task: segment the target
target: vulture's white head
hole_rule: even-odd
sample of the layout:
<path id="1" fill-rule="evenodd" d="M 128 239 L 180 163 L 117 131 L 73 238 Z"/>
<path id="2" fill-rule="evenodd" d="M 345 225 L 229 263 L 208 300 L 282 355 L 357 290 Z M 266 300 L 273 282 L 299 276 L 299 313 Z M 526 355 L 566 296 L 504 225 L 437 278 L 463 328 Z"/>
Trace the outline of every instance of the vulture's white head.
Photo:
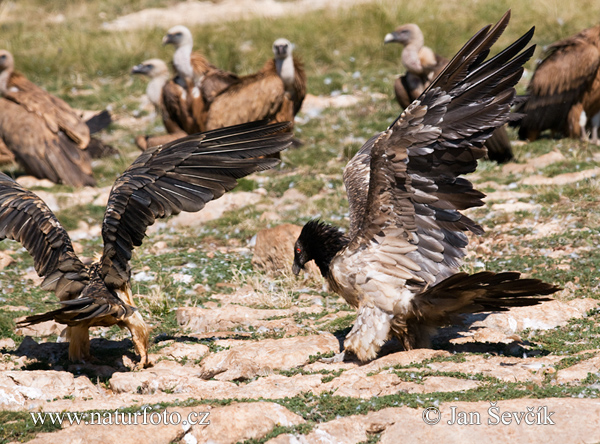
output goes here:
<path id="1" fill-rule="evenodd" d="M 384 43 L 394 42 L 403 44 L 405 46 L 414 43 L 420 44 L 422 46 L 424 43 L 424 38 L 421 30 L 418 25 L 414 24 L 406 24 L 401 26 L 400 26 L 393 32 L 386 35 L 384 39 Z"/>
<path id="2" fill-rule="evenodd" d="M 131 71 L 132 74 L 140 74 L 145 75 L 151 78 L 155 78 L 161 76 L 169 76 L 169 70 L 167 64 L 163 60 L 159 59 L 149 59 L 133 67 Z"/>
<path id="3" fill-rule="evenodd" d="M 273 44 L 273 52 L 276 59 L 284 59 L 292 55 L 292 53 L 294 46 L 290 41 L 284 38 L 278 38 Z"/>
<path id="4" fill-rule="evenodd" d="M 6 70 L 12 70 L 14 67 L 14 60 L 12 55 L 9 51 L 5 50 L 0 50 L 0 72 L 2 72 Z"/>
<path id="5" fill-rule="evenodd" d="M 173 44 L 177 48 L 184 46 L 193 46 L 193 39 L 192 35 L 190 31 L 187 27 L 181 25 L 177 25 L 169 29 L 166 35 L 164 36 L 162 41 L 163 45 L 169 44 Z"/>

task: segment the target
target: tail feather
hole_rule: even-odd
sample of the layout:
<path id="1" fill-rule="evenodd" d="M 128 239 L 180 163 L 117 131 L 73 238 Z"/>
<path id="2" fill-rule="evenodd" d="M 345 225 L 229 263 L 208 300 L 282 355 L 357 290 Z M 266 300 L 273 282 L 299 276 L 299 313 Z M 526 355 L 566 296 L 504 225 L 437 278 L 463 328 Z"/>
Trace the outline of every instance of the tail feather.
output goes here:
<path id="1" fill-rule="evenodd" d="M 511 272 L 495 273 L 487 271 L 470 275 L 464 272 L 453 275 L 436 285 L 417 295 L 413 300 L 413 312 L 418 321 L 428 325 L 440 326 L 452 322 L 455 316 L 464 313 L 472 313 L 486 311 L 507 311 L 510 307 L 536 305 L 551 298 L 541 297 L 549 295 L 561 290 L 557 286 L 534 279 L 521 279 L 519 272 Z"/>
<path id="2" fill-rule="evenodd" d="M 95 115 L 86 121 L 86 126 L 87 125 L 91 134 L 96 133 L 107 127 L 112 123 L 112 119 L 110 114 L 107 110 L 103 110 L 103 111 Z"/>
<path id="3" fill-rule="evenodd" d="M 487 149 L 488 158 L 499 163 L 505 163 L 509 161 L 514 157 L 506 129 L 504 126 L 503 126 L 496 129 L 488 139 L 486 140 L 485 145 Z"/>

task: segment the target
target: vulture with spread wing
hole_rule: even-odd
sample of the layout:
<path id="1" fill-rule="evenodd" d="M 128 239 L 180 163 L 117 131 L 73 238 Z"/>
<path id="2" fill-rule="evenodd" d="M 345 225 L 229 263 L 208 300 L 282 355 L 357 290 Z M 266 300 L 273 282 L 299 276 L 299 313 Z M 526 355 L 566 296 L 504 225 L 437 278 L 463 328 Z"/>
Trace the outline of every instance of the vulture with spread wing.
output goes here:
<path id="1" fill-rule="evenodd" d="M 211 64 L 202 54 L 193 51 L 193 38 L 189 29 L 184 26 L 179 25 L 169 29 L 163 40 L 163 44 L 173 44 L 176 49 L 173 56 L 173 64 L 176 74 L 173 82 L 168 82 L 163 89 L 163 103 L 169 115 L 186 133 L 191 134 L 208 129 L 205 125 L 207 111 L 216 96 L 233 84 L 237 83 L 239 79 L 237 75 L 220 69 Z"/>
<path id="2" fill-rule="evenodd" d="M 215 97 L 208 110 L 206 125 L 206 129 L 213 129 L 256 120 L 269 119 L 274 122 L 292 121 L 299 110 L 306 94 L 306 77 L 303 66 L 300 60 L 292 55 L 293 49 L 292 43 L 285 39 L 281 38 L 274 41 L 273 48 L 274 58 L 268 61 L 259 72 L 239 78 L 239 82 L 234 84 Z"/>
<path id="3" fill-rule="evenodd" d="M 89 357 L 89 327 L 118 325 L 129 329 L 142 367 L 148 364 L 147 354 L 149 329 L 135 306 L 130 285 L 130 261 L 134 247 L 141 245 L 147 228 L 158 218 L 164 218 L 184 211 L 193 212 L 201 210 L 207 202 L 218 198 L 236 186 L 238 179 L 251 173 L 268 169 L 277 164 L 276 159 L 258 158 L 282 150 L 290 144 L 291 135 L 285 131 L 289 123 L 266 125 L 262 121 L 185 137 L 169 144 L 148 149 L 115 181 L 110 194 L 102 226 L 103 250 L 101 258 L 90 265 L 84 265 L 74 252 L 69 236 L 47 205 L 35 194 L 23 188 L 8 176 L 0 173 L 0 239 L 8 238 L 20 242 L 33 257 L 36 272 L 43 280 L 42 289 L 55 291 L 62 307 L 47 313 L 29 316 L 17 325 L 24 326 L 50 320 L 66 324 L 70 360 L 80 360 Z"/>
<path id="4" fill-rule="evenodd" d="M 541 132 L 548 129 L 559 135 L 587 140 L 587 134 L 585 130 L 586 121 L 600 112 L 600 24 L 546 47 L 546 57 L 536 68 L 528 88 L 528 100 L 517 110 L 524 115 L 519 124 L 519 138 L 532 141 L 538 138 Z"/>
<path id="5" fill-rule="evenodd" d="M 415 102 L 411 104 L 386 131 L 371 138 L 345 168 L 344 177 L 350 208 L 350 229 L 347 236 L 335 227 L 313 220 L 304 226 L 295 245 L 293 270 L 297 275 L 308 261 L 313 259 L 332 289 L 358 310 L 358 317 L 345 342 L 345 349 L 354 352 L 361 361 L 375 358 L 382 344 L 392 335 L 396 336 L 406 349 L 428 346 L 430 334 L 434 328 L 452 322 L 462 313 L 507 309 L 512 306 L 533 305 L 545 299 L 538 296 L 554 293 L 559 288 L 535 279 L 520 279 L 519 273 L 509 272 L 501 273 L 483 272 L 471 275 L 457 272 L 468 241 L 465 231 L 481 234 L 482 228 L 459 211 L 482 205 L 483 194 L 475 189 L 469 181 L 458 176 L 475 171 L 478 159 L 485 155 L 483 143 L 497 127 L 506 123 L 515 94 L 514 86 L 522 75 L 522 66 L 533 54 L 534 47 L 525 48 L 533 34 L 533 29 L 496 56 L 485 61 L 490 49 L 508 24 L 508 13 L 493 27 L 487 26 L 473 36 Z"/>
<path id="6" fill-rule="evenodd" d="M 5 50 L 0 50 L 0 138 L 3 147 L 9 150 L 28 173 L 39 178 L 45 178 L 55 182 L 74 186 L 95 185 L 88 153 L 86 148 L 97 148 L 102 151 L 105 147 L 98 141 L 90 137 L 90 133 L 96 131 L 110 123 L 110 117 L 107 112 L 102 112 L 85 123 L 68 104 L 35 85 L 22 75 L 14 70 L 14 60 L 12 54 Z"/>
<path id="7" fill-rule="evenodd" d="M 384 44 L 395 42 L 404 45 L 401 56 L 401 62 L 406 70 L 405 74 L 397 78 L 394 84 L 395 95 L 400 106 L 405 109 L 415 100 L 416 100 L 445 67 L 448 63 L 448 59 L 436 53 L 424 44 L 424 35 L 417 24 L 406 24 L 398 27 L 394 32 L 385 35 Z M 507 162 L 513 158 L 512 148 L 505 128 L 499 126 L 485 142 L 489 159 L 502 163 Z"/>

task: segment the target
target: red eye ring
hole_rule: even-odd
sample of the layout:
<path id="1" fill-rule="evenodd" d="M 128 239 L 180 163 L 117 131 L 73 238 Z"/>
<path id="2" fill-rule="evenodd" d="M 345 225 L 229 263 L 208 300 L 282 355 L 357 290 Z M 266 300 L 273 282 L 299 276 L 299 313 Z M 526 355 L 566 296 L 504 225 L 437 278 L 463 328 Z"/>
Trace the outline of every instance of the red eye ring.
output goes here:
<path id="1" fill-rule="evenodd" d="M 297 254 L 301 253 L 301 249 L 300 248 L 296 248 L 296 253 L 299 253 Z"/>

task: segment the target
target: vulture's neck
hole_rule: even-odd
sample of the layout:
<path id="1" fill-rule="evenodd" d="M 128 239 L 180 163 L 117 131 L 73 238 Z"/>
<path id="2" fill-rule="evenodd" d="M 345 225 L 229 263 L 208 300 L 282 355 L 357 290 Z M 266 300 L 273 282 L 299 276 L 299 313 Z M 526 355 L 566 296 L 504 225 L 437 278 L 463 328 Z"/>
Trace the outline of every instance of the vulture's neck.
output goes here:
<path id="1" fill-rule="evenodd" d="M 405 47 L 402 52 L 401 59 L 402 63 L 407 70 L 415 74 L 420 74 L 424 71 L 419 56 L 419 52 L 423 45 L 415 45 L 411 43 Z"/>
<path id="2" fill-rule="evenodd" d="M 277 59 L 275 60 L 277 72 L 284 84 L 287 91 L 293 88 L 295 73 L 294 62 L 291 54 L 283 59 Z"/>
<path id="3" fill-rule="evenodd" d="M 314 260 L 316 264 L 319 268 L 323 277 L 328 278 L 330 273 L 330 263 L 337 254 L 340 251 L 349 243 L 349 239 L 344 234 L 344 233 L 335 227 L 330 225 L 324 225 L 325 230 L 321 229 L 316 230 L 312 233 L 311 240 L 310 255 Z"/>
<path id="4" fill-rule="evenodd" d="M 11 76 L 13 70 L 7 69 L 0 73 L 0 96 L 1 96 L 5 95 L 8 89 L 8 82 Z"/>
<path id="5" fill-rule="evenodd" d="M 158 76 L 151 79 L 147 86 L 146 93 L 149 99 L 154 106 L 158 108 L 160 106 L 162 94 L 162 90 L 165 84 L 168 80 L 169 75 L 168 73 L 163 75 Z"/>
<path id="6" fill-rule="evenodd" d="M 192 45 L 182 45 L 174 51 L 173 60 L 173 64 L 178 74 L 187 80 L 191 80 L 193 77 L 193 70 L 191 62 Z"/>

